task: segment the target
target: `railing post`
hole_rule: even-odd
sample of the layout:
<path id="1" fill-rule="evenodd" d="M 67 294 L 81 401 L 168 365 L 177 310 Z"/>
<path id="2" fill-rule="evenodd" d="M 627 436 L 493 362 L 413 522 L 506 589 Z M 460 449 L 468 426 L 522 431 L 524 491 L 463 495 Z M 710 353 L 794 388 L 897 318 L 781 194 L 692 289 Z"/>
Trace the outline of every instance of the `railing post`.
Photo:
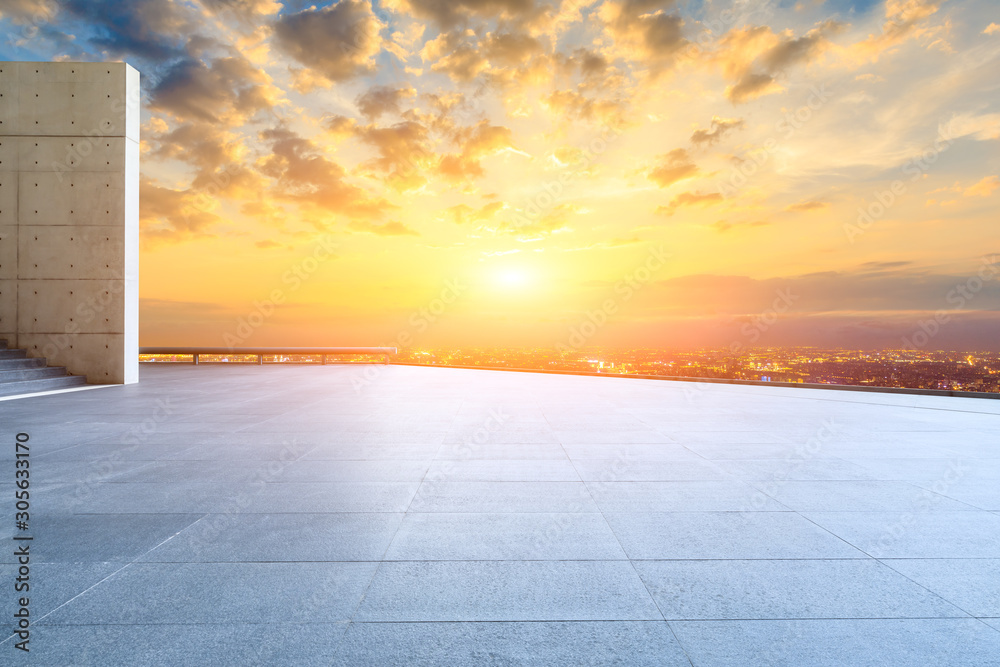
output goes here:
<path id="1" fill-rule="evenodd" d="M 324 355 L 321 355 L 322 365 L 326 365 L 327 363 L 327 357 L 324 353 Z"/>
<path id="2" fill-rule="evenodd" d="M 263 359 L 264 355 L 263 354 L 259 354 L 258 357 L 258 365 L 263 365 Z"/>
<path id="3" fill-rule="evenodd" d="M 193 354 L 193 363 L 194 365 L 198 365 L 199 363 L 199 355 L 197 354 Z"/>

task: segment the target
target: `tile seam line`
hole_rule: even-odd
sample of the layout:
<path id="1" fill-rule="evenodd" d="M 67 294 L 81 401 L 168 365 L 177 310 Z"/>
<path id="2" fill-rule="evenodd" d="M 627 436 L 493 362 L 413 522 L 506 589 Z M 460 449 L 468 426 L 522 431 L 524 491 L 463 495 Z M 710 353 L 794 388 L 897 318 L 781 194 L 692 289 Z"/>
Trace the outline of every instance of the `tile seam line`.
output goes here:
<path id="1" fill-rule="evenodd" d="M 445 445 L 443 443 L 438 445 L 435 455 L 428 464 L 409 501 L 400 518 L 399 523 L 391 538 L 387 541 L 385 549 L 375 568 L 350 617 L 347 622 L 348 624 L 343 635 L 345 637 L 351 626 L 355 622 L 355 618 L 363 605 L 379 571 L 381 570 L 382 565 L 386 562 L 385 557 L 391 548 L 402 527 L 410 508 L 430 470 L 437 455 Z"/>
<path id="2" fill-rule="evenodd" d="M 185 627 L 209 625 L 214 626 L 303 626 L 395 625 L 416 624 L 486 624 L 605 623 L 631 623 L 660 624 L 674 622 L 695 623 L 744 622 L 768 623 L 773 622 L 889 621 L 965 621 L 998 620 L 994 617 L 942 616 L 843 616 L 839 617 L 768 617 L 746 618 L 674 618 L 666 620 L 660 619 L 586 618 L 457 620 L 427 620 L 423 619 L 403 620 L 355 621 L 340 620 L 309 622 L 287 622 L 267 623 L 247 621 L 196 622 L 184 623 L 173 622 L 151 623 L 38 623 L 48 628 L 117 626 L 122 627 L 156 627 L 160 626 Z"/>
<path id="3" fill-rule="evenodd" d="M 582 481 L 592 502 L 598 510 L 604 523 L 615 539 L 622 553 L 626 558 L 636 577 L 642 585 L 647 594 L 648 598 L 653 604 L 675 641 L 677 646 L 682 652 L 689 665 L 694 667 L 694 663 L 688 651 L 666 618 L 648 586 L 639 573 L 634 562 L 629 557 L 619 537 L 605 515 L 603 508 L 598 504 L 589 483 Z M 570 458 L 564 444 L 560 441 L 560 446 L 578 474 L 580 474 L 575 462 Z M 619 448 L 626 446 L 619 444 Z"/>
<path id="4" fill-rule="evenodd" d="M 251 560 L 233 561 L 215 560 L 193 561 L 163 561 L 155 560 L 133 561 L 129 564 L 141 565 L 146 564 L 193 564 L 204 565 L 217 564 L 238 565 L 242 564 L 261 565 L 277 565 L 284 566 L 302 564 L 345 563 L 536 563 L 620 563 L 628 560 L 644 563 L 702 563 L 747 562 L 836 562 L 877 561 L 883 560 L 869 556 L 851 558 L 843 557 L 801 558 L 607 558 L 575 559 L 561 558 L 537 559 L 501 558 L 497 559 L 481 558 L 458 559 L 454 558 L 416 559 L 375 559 L 371 558 L 315 560 Z M 934 559 L 914 558 L 890 558 L 884 560 L 1000 560 L 995 558 L 975 558 L 971 559 L 955 558 Z M 53 565 L 64 565 L 74 561 L 42 561 L 38 564 Z M 92 564 L 103 563 L 113 564 L 117 561 L 85 561 Z M 0 565 L 12 565 L 16 563 L 0 563 Z"/>
<path id="5" fill-rule="evenodd" d="M 971 613 L 923 585 L 907 576 L 884 561 L 889 559 L 878 558 L 872 555 L 860 547 L 850 542 L 845 538 L 835 533 L 831 530 L 817 523 L 800 512 L 795 512 L 804 519 L 809 522 L 864 554 L 870 559 L 889 569 L 914 584 L 942 602 L 955 608 L 964 613 L 969 617 L 976 618 Z M 978 619 L 981 624 L 991 627 L 990 625 Z M 904 559 L 907 560 L 920 560 L 918 559 Z"/>
<path id="6" fill-rule="evenodd" d="M 983 625 L 990 626 L 979 618 L 955 602 L 953 602 L 942 595 L 932 590 L 893 567 L 882 559 L 878 558 L 873 558 L 879 563 L 920 588 L 928 592 L 929 594 L 961 611 L 970 617 L 975 619 Z M 1000 631 L 995 628 L 992 628 L 998 632 Z"/>
<path id="7" fill-rule="evenodd" d="M 192 525 L 203 519 L 205 515 L 204 514 L 190 523 L 166 538 L 151 548 L 139 555 L 134 559 L 126 563 L 84 590 L 50 610 L 35 621 L 35 623 L 39 623 L 49 616 L 95 588 L 109 579 L 137 562 L 139 559 L 155 550 L 172 539 Z M 15 633 L 0 641 L 0 647 L 18 635 Z M 49 624 L 54 626 L 58 624 Z"/>

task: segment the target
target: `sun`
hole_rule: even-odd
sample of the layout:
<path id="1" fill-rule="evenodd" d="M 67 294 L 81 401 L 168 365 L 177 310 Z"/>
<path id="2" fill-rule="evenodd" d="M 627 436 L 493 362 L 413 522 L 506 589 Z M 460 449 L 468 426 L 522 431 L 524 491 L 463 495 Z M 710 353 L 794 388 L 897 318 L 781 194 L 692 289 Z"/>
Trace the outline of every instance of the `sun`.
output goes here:
<path id="1" fill-rule="evenodd" d="M 503 285 L 509 287 L 520 287 L 525 286 L 528 282 L 528 275 L 523 269 L 511 269 L 502 270 L 498 276 L 498 281 Z"/>
<path id="2" fill-rule="evenodd" d="M 521 267 L 504 267 L 495 271 L 493 277 L 494 284 L 498 287 L 507 290 L 514 290 L 526 288 L 533 282 L 531 274 L 529 271 Z"/>

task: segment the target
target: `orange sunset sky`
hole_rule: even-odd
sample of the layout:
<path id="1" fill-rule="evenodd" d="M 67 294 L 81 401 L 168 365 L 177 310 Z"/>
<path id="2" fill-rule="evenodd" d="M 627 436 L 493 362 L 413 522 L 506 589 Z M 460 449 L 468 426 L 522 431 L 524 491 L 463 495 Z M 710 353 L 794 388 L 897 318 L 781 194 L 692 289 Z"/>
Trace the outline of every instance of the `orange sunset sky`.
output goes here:
<path id="1" fill-rule="evenodd" d="M 745 340 L 746 324 L 775 308 L 758 343 L 892 348 L 934 314 L 945 317 L 931 347 L 996 350 L 1000 334 L 1000 215 L 1000 8 L 994 0 L 671 1 L 411 0 L 318 3 L 266 0 L 144 0 L 125 2 L 10 0 L 0 5 L 0 58 L 7 60 L 127 60 L 143 74 L 141 209 L 141 344 L 272 345 L 556 346 L 589 318 L 605 322 L 586 343 L 605 346 L 717 347 Z"/>

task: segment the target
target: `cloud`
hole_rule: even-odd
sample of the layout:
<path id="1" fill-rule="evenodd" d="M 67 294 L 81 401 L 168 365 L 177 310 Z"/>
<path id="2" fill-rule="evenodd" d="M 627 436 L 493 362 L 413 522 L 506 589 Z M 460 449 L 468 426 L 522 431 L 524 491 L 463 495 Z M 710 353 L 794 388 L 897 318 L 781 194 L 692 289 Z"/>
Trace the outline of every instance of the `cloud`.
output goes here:
<path id="1" fill-rule="evenodd" d="M 526 216 L 515 216 L 514 221 L 506 221 L 495 227 L 488 229 L 498 235 L 510 235 L 516 237 L 519 242 L 533 242 L 542 240 L 554 234 L 570 230 L 569 220 L 575 215 L 586 212 L 579 206 L 571 203 L 564 203 L 549 208 L 534 218 Z"/>
<path id="2" fill-rule="evenodd" d="M 288 216 L 287 212 L 283 207 L 273 204 L 270 199 L 265 197 L 266 191 L 262 185 L 255 199 L 243 199 L 239 208 L 240 213 L 255 219 L 261 223 L 282 230 L 286 229 Z"/>
<path id="3" fill-rule="evenodd" d="M 101 2 L 90 0 L 62 0 L 61 8 L 87 24 L 95 34 L 88 41 L 116 56 L 133 55 L 156 61 L 163 61 L 179 57 L 185 54 L 183 47 L 189 36 L 196 32 L 190 16 L 179 3 L 165 2 L 161 0 L 108 0 Z"/>
<path id="4" fill-rule="evenodd" d="M 266 188 L 265 180 L 244 161 L 249 151 L 240 137 L 215 124 L 204 122 L 196 122 L 182 125 L 171 131 L 160 134 L 150 141 L 158 146 L 149 153 L 150 158 L 165 160 L 177 160 L 195 167 L 196 171 L 189 187 L 192 192 L 199 192 L 208 197 L 224 197 L 235 200 L 253 199 Z"/>
<path id="5" fill-rule="evenodd" d="M 385 5 L 401 12 L 409 12 L 419 17 L 433 20 L 439 27 L 450 28 L 473 17 L 488 19 L 493 18 L 513 18 L 529 15 L 535 6 L 534 0 L 389 0 Z"/>
<path id="6" fill-rule="evenodd" d="M 594 154 L 587 150 L 573 146 L 561 146 L 552 150 L 545 158 L 545 164 L 547 168 L 568 174 L 585 178 L 595 178 L 601 171 L 601 165 L 599 160 L 594 159 Z"/>
<path id="7" fill-rule="evenodd" d="M 191 189 L 213 197 L 222 197 L 239 202 L 244 202 L 259 197 L 266 187 L 266 180 L 259 173 L 245 165 L 238 162 L 232 162 L 223 165 L 219 168 L 214 170 L 205 169 L 197 173 L 190 183 Z"/>
<path id="8" fill-rule="evenodd" d="M 434 63 L 431 66 L 432 71 L 445 73 L 455 82 L 469 82 L 488 68 L 489 63 L 478 46 L 469 42 L 465 33 L 443 33 L 434 39 L 427 42 L 419 53 L 422 61 Z"/>
<path id="9" fill-rule="evenodd" d="M 151 92 L 149 107 L 154 110 L 166 112 L 181 120 L 197 120 L 230 125 L 242 125 L 259 111 L 271 109 L 276 102 L 276 92 L 270 84 L 268 76 L 240 55 L 212 60 L 210 66 L 198 59 L 186 58 L 172 65 Z"/>
<path id="10" fill-rule="evenodd" d="M 1000 139 L 1000 113 L 993 113 L 978 115 L 970 113 L 955 115 L 939 129 L 941 136 L 948 139 L 955 139 L 970 136 L 977 140 L 984 141 Z"/>
<path id="11" fill-rule="evenodd" d="M 338 141 L 348 138 L 354 135 L 357 127 L 357 122 L 352 118 L 340 115 L 333 115 L 324 119 L 322 125 L 330 137 Z"/>
<path id="12" fill-rule="evenodd" d="M 0 10 L 0 18 L 9 18 L 16 24 L 20 25 L 45 23 L 53 21 L 58 11 L 58 4 L 53 0 L 6 0 Z"/>
<path id="13" fill-rule="evenodd" d="M 452 141 L 462 148 L 459 153 L 448 154 L 443 156 L 438 163 L 437 172 L 448 180 L 454 183 L 464 182 L 484 175 L 481 160 L 505 149 L 514 149 L 513 133 L 508 127 L 493 125 L 484 120 L 474 126 L 456 130 Z"/>
<path id="14" fill-rule="evenodd" d="M 381 216 L 393 206 L 382 198 L 373 196 L 361 188 L 348 182 L 343 167 L 325 158 L 314 143 L 287 129 L 277 128 L 261 132 L 261 139 L 271 144 L 271 154 L 260 161 L 258 167 L 261 172 L 275 180 L 274 195 L 279 199 L 313 207 L 331 214 L 343 215 L 356 219 L 369 219 Z"/>
<path id="15" fill-rule="evenodd" d="M 490 62 L 506 66 L 515 66 L 528 60 L 534 55 L 542 51 L 542 46 L 539 41 L 527 33 L 508 32 L 502 33 L 496 32 L 489 35 L 484 44 L 484 51 Z"/>
<path id="16" fill-rule="evenodd" d="M 1000 33 L 1000 26 L 996 23 L 991 23 L 983 30 L 983 34 L 991 35 Z"/>
<path id="17" fill-rule="evenodd" d="M 432 131 L 445 135 L 453 135 L 456 129 L 456 117 L 480 119 L 475 113 L 474 105 L 470 104 L 463 93 L 458 92 L 424 93 L 420 97 L 427 102 L 433 110 L 433 113 L 428 113 L 415 108 L 408 109 L 402 114 L 404 118 L 425 124 Z"/>
<path id="18" fill-rule="evenodd" d="M 965 189 L 962 194 L 966 197 L 987 197 L 992 195 L 994 191 L 1000 188 L 1000 177 L 995 175 L 986 177 L 975 184 Z"/>
<path id="19" fill-rule="evenodd" d="M 781 72 L 796 64 L 812 61 L 823 51 L 827 37 L 841 31 L 844 25 L 833 21 L 828 21 L 811 30 L 804 36 L 796 38 L 784 39 L 766 52 L 759 58 L 759 63 L 767 72 Z"/>
<path id="20" fill-rule="evenodd" d="M 710 206 L 721 203 L 723 199 L 721 193 L 708 193 L 686 192 L 677 196 L 667 205 L 657 207 L 655 213 L 671 216 L 678 208 L 696 206 L 704 208 Z"/>
<path id="21" fill-rule="evenodd" d="M 753 99 L 782 90 L 782 88 L 773 75 L 762 73 L 747 73 L 735 84 L 726 88 L 726 97 L 735 104 L 740 104 Z"/>
<path id="22" fill-rule="evenodd" d="M 661 188 L 665 188 L 679 181 L 693 177 L 699 172 L 698 168 L 690 159 L 688 152 L 684 149 L 675 149 L 666 154 L 659 156 L 660 163 L 647 173 L 647 178 Z"/>
<path id="23" fill-rule="evenodd" d="M 317 71 L 307 68 L 297 68 L 290 65 L 287 69 L 291 77 L 290 85 L 296 91 L 304 95 L 318 89 L 327 89 L 332 88 L 333 82 L 325 76 Z"/>
<path id="24" fill-rule="evenodd" d="M 381 51 L 382 41 L 380 34 L 383 25 L 372 11 L 371 4 L 357 0 L 342 0 L 335 5 L 319 9 L 311 8 L 297 13 L 282 15 L 274 25 L 275 44 L 295 60 L 332 82 L 342 82 L 374 70 L 373 58 Z"/>
<path id="25" fill-rule="evenodd" d="M 913 313 L 918 312 L 949 310 L 956 306 L 946 300 L 947 295 L 955 293 L 956 286 L 965 284 L 981 265 L 978 261 L 969 267 L 970 274 L 931 273 L 905 261 L 894 264 L 864 264 L 859 267 L 845 267 L 840 271 L 827 271 L 763 279 L 733 275 L 687 275 L 655 282 L 643 297 L 656 304 L 662 312 L 673 310 L 691 313 L 704 312 L 707 308 L 719 312 L 738 314 L 756 314 L 772 303 L 779 291 L 796 296 L 793 309 L 798 314 L 850 312 L 875 314 L 900 313 L 913 317 L 913 327 L 918 319 Z M 984 286 L 966 306 L 977 309 L 992 309 L 1000 298 L 1000 280 L 984 280 Z"/>
<path id="26" fill-rule="evenodd" d="M 829 202 L 814 200 L 805 201 L 788 206 L 785 210 L 787 212 L 806 212 L 818 210 L 824 210 L 830 208 L 831 203 Z"/>
<path id="27" fill-rule="evenodd" d="M 276 0 L 200 0 L 201 5 L 213 14 L 217 15 L 227 12 L 231 12 L 239 16 L 248 18 L 274 15 L 282 9 L 282 4 Z"/>
<path id="28" fill-rule="evenodd" d="M 370 89 L 357 98 L 357 103 L 360 113 L 371 121 L 377 120 L 382 115 L 388 113 L 396 114 L 400 113 L 402 100 L 416 97 L 416 90 L 410 85 L 397 87 L 385 86 L 376 86 Z"/>
<path id="29" fill-rule="evenodd" d="M 266 249 L 279 248 L 284 247 L 283 244 L 277 242 L 271 239 L 266 239 L 255 242 L 255 247 L 262 249 Z"/>
<path id="30" fill-rule="evenodd" d="M 896 260 L 894 261 L 871 261 L 865 262 L 858 266 L 858 274 L 870 275 L 894 270 L 909 266 L 913 266 L 913 262 L 905 260 Z"/>
<path id="31" fill-rule="evenodd" d="M 381 236 L 420 236 L 419 232 L 409 227 L 398 221 L 391 221 L 381 225 L 362 221 L 352 221 L 349 225 L 350 229 L 360 232 L 369 233 Z"/>
<path id="32" fill-rule="evenodd" d="M 615 44 L 626 58 L 642 63 L 655 75 L 673 64 L 676 57 L 689 42 L 682 36 L 684 22 L 680 14 L 668 14 L 663 10 L 674 5 L 673 0 L 622 0 L 615 2 L 604 2 L 598 12 L 615 39 Z"/>
<path id="33" fill-rule="evenodd" d="M 477 209 L 465 204 L 460 204 L 447 208 L 443 213 L 443 218 L 460 225 L 468 224 L 485 223 L 493 220 L 498 213 L 507 208 L 505 203 L 498 201 L 493 201 Z"/>
<path id="34" fill-rule="evenodd" d="M 543 105 L 556 115 L 565 119 L 580 119 L 599 123 L 614 128 L 621 127 L 625 122 L 625 103 L 613 99 L 597 100 L 589 98 L 579 92 L 571 90 L 557 90 L 542 98 Z"/>
<path id="35" fill-rule="evenodd" d="M 768 221 L 761 221 L 737 222 L 733 223 L 723 220 L 719 220 L 707 226 L 720 233 L 724 233 L 736 229 L 744 227 L 751 227 L 766 226 L 770 224 Z"/>
<path id="36" fill-rule="evenodd" d="M 225 164 L 238 160 L 241 146 L 236 136 L 214 124 L 197 122 L 181 125 L 171 131 L 158 135 L 153 139 L 159 146 L 150 153 L 150 157 L 162 159 L 176 159 L 206 170 L 214 170 Z"/>
<path id="37" fill-rule="evenodd" d="M 580 74 L 585 78 L 598 77 L 606 72 L 610 65 L 608 60 L 603 53 L 585 48 L 579 48 L 574 50 L 572 55 L 568 60 L 569 63 L 579 68 Z"/>
<path id="38" fill-rule="evenodd" d="M 428 181 L 424 174 L 437 164 L 437 156 L 429 149 L 428 130 L 419 123 L 407 121 L 388 127 L 367 126 L 356 130 L 356 136 L 362 141 L 378 150 L 380 156 L 365 162 L 359 167 L 363 172 L 371 174 L 377 172 L 386 174 L 386 182 L 397 191 L 403 192 L 418 189 Z"/>
<path id="39" fill-rule="evenodd" d="M 912 36 L 918 34 L 918 25 L 921 21 L 937 12 L 944 0 L 885 0 L 885 21 L 882 26 L 879 34 L 869 36 L 867 40 L 852 46 L 852 51 L 876 60 L 882 52 L 902 42 Z"/>
<path id="40" fill-rule="evenodd" d="M 179 241 L 197 237 L 211 236 L 209 229 L 221 219 L 211 209 L 215 202 L 189 190 L 177 190 L 161 186 L 150 179 L 143 177 L 140 181 L 140 222 L 144 242 L 154 243 L 160 241 Z"/>
<path id="41" fill-rule="evenodd" d="M 735 129 L 741 129 L 745 127 L 745 122 L 741 119 L 730 119 L 713 116 L 711 123 L 711 129 L 699 129 L 694 132 L 691 137 L 691 141 L 695 146 L 707 145 L 711 145 L 717 142 L 727 133 Z"/>
<path id="42" fill-rule="evenodd" d="M 843 30 L 844 24 L 829 20 L 818 25 L 799 38 L 790 31 L 775 35 L 767 26 L 733 29 L 721 40 L 716 59 L 721 62 L 724 74 L 735 82 L 726 88 L 726 96 L 734 104 L 740 104 L 783 89 L 778 79 L 793 66 L 814 61 L 830 47 L 829 38 Z"/>

